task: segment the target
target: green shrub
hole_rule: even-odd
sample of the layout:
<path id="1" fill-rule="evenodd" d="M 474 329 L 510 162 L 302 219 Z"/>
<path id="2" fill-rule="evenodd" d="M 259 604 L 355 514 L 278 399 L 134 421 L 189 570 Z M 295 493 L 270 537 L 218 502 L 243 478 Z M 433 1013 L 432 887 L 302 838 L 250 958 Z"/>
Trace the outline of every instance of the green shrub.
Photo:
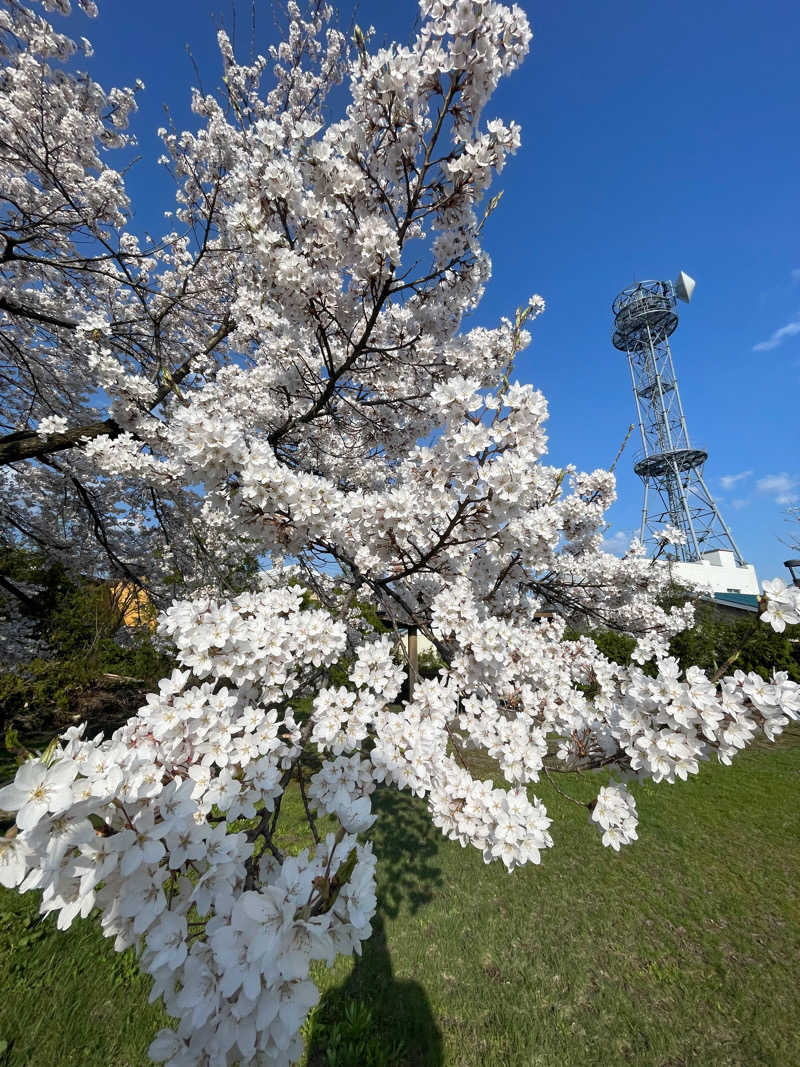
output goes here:
<path id="1" fill-rule="evenodd" d="M 737 621 L 721 618 L 710 605 L 702 604 L 697 608 L 695 626 L 673 638 L 669 649 L 684 669 L 694 664 L 713 674 L 733 658 L 725 673 L 738 669 L 756 672 L 766 679 L 776 670 L 786 671 L 792 680 L 800 682 L 800 626 L 787 627 L 783 633 L 777 633 L 768 624 L 758 621 L 754 615 Z"/>
<path id="2" fill-rule="evenodd" d="M 418 654 L 418 672 L 420 677 L 426 679 L 433 679 L 437 677 L 444 664 L 435 649 L 426 649 Z"/>
<path id="3" fill-rule="evenodd" d="M 669 653 L 676 658 L 684 671 L 694 664 L 712 675 L 727 664 L 726 674 L 738 669 L 756 672 L 767 680 L 774 671 L 786 671 L 792 680 L 800 682 L 800 626 L 787 627 L 784 633 L 777 633 L 769 625 L 759 621 L 754 614 L 742 619 L 723 618 L 711 604 L 701 603 L 696 606 L 695 626 L 673 637 Z M 595 629 L 585 633 L 612 662 L 627 666 L 636 641 L 628 635 L 611 630 Z M 582 635 L 576 630 L 568 630 L 565 636 L 574 639 Z"/>
<path id="4" fill-rule="evenodd" d="M 136 703 L 137 694 L 173 668 L 174 660 L 156 647 L 151 633 L 145 626 L 129 632 L 122 628 L 122 611 L 105 581 L 72 575 L 61 565 L 45 559 L 41 554 L 8 547 L 0 550 L 0 574 L 26 597 L 17 605 L 32 626 L 34 636 L 48 651 L 25 662 L 8 665 L 0 673 L 0 725 L 3 729 L 13 721 L 30 728 L 57 728 L 74 716 L 107 711 L 124 715 L 130 703 Z"/>

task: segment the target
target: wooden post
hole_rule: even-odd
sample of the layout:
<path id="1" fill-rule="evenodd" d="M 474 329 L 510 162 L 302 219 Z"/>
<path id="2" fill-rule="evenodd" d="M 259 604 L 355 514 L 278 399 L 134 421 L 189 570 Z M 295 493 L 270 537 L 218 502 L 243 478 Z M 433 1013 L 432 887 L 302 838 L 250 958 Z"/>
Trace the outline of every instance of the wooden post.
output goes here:
<path id="1" fill-rule="evenodd" d="M 413 700 L 415 683 L 418 677 L 418 632 L 416 626 L 408 626 L 408 687 L 409 701 Z"/>

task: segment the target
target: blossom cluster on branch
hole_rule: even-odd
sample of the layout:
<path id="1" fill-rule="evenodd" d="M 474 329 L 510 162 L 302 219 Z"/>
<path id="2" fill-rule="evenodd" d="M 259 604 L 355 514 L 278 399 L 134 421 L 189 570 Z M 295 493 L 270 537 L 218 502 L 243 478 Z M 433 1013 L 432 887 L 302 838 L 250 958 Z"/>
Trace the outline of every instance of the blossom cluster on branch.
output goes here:
<path id="1" fill-rule="evenodd" d="M 531 33 L 523 11 L 488 0 L 423 0 L 415 42 L 370 51 L 369 33 L 348 44 L 322 4 L 306 15 L 290 0 L 286 41 L 244 66 L 221 32 L 225 98 L 194 92 L 195 132 L 162 131 L 166 163 L 176 179 L 175 228 L 154 243 L 132 235 L 122 176 L 108 167 L 107 152 L 123 148 L 135 91 L 104 92 L 89 79 L 57 66 L 74 48 L 25 2 L 10 0 L 1 16 L 0 179 L 16 193 L 0 210 L 0 307 L 8 330 L 9 430 L 0 443 L 7 528 L 79 567 L 101 567 L 145 585 L 162 609 L 158 630 L 181 664 L 132 719 L 107 739 L 70 728 L 43 754 L 25 762 L 0 799 L 17 824 L 0 842 L 0 882 L 23 891 L 35 889 L 61 929 L 94 911 L 118 950 L 133 946 L 177 1027 L 157 1035 L 149 1054 L 170 1067 L 258 1062 L 288 1065 L 301 1053 L 300 1025 L 316 998 L 310 964 L 360 950 L 375 910 L 372 797 L 378 786 L 406 789 L 424 801 L 444 835 L 508 867 L 537 862 L 559 839 L 540 792 L 566 792 L 562 772 L 608 770 L 612 780 L 583 811 L 613 850 L 637 838 L 637 812 L 629 782 L 684 780 L 711 757 L 727 763 L 760 731 L 772 740 L 800 713 L 800 690 L 786 675 L 680 673 L 668 640 L 692 623 L 692 604 L 662 607 L 670 575 L 634 545 L 623 560 L 602 551 L 606 511 L 616 496 L 613 474 L 546 464 L 545 397 L 513 380 L 514 362 L 544 304 L 539 296 L 494 328 L 462 328 L 491 274 L 479 236 L 498 199 L 484 203 L 494 177 L 521 143 L 518 126 L 483 114 L 499 79 L 513 72 L 528 50 Z M 436 677 L 405 688 L 401 632 L 409 627 L 428 637 L 443 664 Z M 567 624 L 606 626 L 636 637 L 632 666 L 611 663 L 588 636 L 567 640 Z M 298 791 L 312 844 L 295 857 L 279 848 L 283 800 Z M 761 617 L 777 629 L 800 620 L 800 591 L 767 582 Z M 246 555 L 260 559 L 263 570 L 233 595 L 228 577 Z M 324 116 L 333 86 L 345 80 L 350 104 L 333 122 Z M 491 781 L 473 770 L 477 750 L 496 761 Z M 24 116 L 45 116 L 30 142 Z"/>
<path id="2" fill-rule="evenodd" d="M 299 1028 L 318 996 L 308 971 L 313 960 L 332 963 L 337 954 L 360 950 L 375 910 L 374 855 L 358 838 L 374 823 L 370 799 L 377 782 L 391 783 L 426 798 L 434 824 L 448 837 L 480 849 L 486 862 L 500 858 L 508 868 L 541 860 L 541 850 L 554 844 L 545 805 L 526 788 L 558 768 L 609 766 L 617 776 L 588 807 L 605 844 L 617 850 L 637 837 L 636 807 L 625 780 L 683 780 L 713 754 L 726 763 L 760 730 L 773 741 L 790 719 L 800 719 L 800 688 L 778 673 L 770 683 L 738 671 L 716 684 L 692 667 L 683 681 L 673 659 L 660 660 L 656 677 L 606 662 L 589 642 L 560 643 L 557 622 L 538 623 L 538 646 L 518 639 L 491 672 L 510 686 L 506 703 L 489 696 L 485 677 L 480 700 L 455 667 L 417 686 L 413 700 L 397 705 L 402 676 L 385 635 L 360 643 L 346 686 L 318 688 L 312 710 L 298 720 L 290 702 L 345 651 L 349 635 L 344 623 L 320 630 L 325 612 L 303 608 L 301 591 L 291 588 L 241 596 L 225 605 L 206 600 L 176 604 L 160 623 L 174 638 L 184 667 L 165 679 L 136 717 L 109 738 L 83 739 L 84 727 L 71 728 L 41 757 L 26 761 L 0 795 L 0 808 L 16 813 L 16 829 L 0 841 L 0 884 L 42 892 L 42 912 L 56 912 L 59 930 L 96 910 L 117 951 L 136 945 L 142 968 L 154 977 L 152 998 L 160 996 L 179 1025 L 154 1039 L 150 1056 L 173 1066 L 257 1061 L 290 1065 L 302 1051 Z M 303 794 L 316 847 L 285 857 L 273 841 L 283 797 L 295 778 Z M 469 752 L 477 747 L 494 754 L 512 789 L 474 778 L 469 769 Z M 320 839 L 315 818 L 332 815 L 339 829 Z M 590 670 L 600 692 L 588 700 L 579 685 Z M 214 642 L 199 663 L 190 639 L 196 632 L 200 649 Z M 800 597 L 790 598 L 800 617 Z"/>

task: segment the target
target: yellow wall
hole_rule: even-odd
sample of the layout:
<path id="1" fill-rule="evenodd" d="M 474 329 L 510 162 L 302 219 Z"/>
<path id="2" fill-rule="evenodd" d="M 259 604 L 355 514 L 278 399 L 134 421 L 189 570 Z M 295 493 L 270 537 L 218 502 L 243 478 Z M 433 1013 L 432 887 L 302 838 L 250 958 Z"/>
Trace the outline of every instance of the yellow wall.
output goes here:
<path id="1" fill-rule="evenodd" d="M 153 631 L 156 625 L 156 610 L 145 590 L 136 586 L 131 582 L 120 581 L 111 586 L 110 591 L 114 608 L 121 612 L 123 625 L 133 628 L 143 626 Z"/>

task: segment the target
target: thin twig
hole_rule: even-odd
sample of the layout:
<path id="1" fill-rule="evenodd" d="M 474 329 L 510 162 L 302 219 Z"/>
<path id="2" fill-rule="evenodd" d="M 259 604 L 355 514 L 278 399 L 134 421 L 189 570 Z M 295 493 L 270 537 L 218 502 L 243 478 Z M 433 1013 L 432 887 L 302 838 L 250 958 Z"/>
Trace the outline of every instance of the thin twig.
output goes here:
<path id="1" fill-rule="evenodd" d="M 559 788 L 552 779 L 547 767 L 543 766 L 542 769 L 550 784 L 557 793 L 565 799 L 582 808 L 587 808 L 590 806 L 585 802 L 580 801 L 568 795 Z"/>
<path id="2" fill-rule="evenodd" d="M 305 785 L 302 770 L 302 758 L 297 761 L 297 774 L 300 792 L 306 816 L 315 844 L 319 845 L 320 839 L 316 826 L 316 822 L 310 810 L 305 790 Z"/>

